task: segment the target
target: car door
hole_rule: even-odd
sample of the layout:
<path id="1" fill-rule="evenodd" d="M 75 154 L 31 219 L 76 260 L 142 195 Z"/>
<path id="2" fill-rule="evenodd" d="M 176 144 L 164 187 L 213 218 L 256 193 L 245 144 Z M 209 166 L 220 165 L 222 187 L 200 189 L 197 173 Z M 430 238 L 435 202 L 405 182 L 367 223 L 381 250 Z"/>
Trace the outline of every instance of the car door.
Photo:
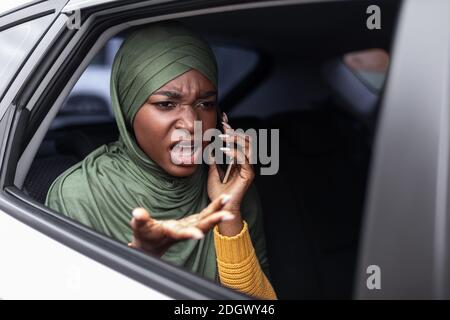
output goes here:
<path id="1" fill-rule="evenodd" d="M 360 255 L 356 278 L 355 297 L 361 299 L 446 299 L 450 298 L 449 257 L 449 212 L 448 203 L 449 129 L 449 78 L 450 2 L 443 0 L 428 1 L 406 0 L 403 4 L 395 38 L 393 56 L 382 105 L 376 140 Z"/>

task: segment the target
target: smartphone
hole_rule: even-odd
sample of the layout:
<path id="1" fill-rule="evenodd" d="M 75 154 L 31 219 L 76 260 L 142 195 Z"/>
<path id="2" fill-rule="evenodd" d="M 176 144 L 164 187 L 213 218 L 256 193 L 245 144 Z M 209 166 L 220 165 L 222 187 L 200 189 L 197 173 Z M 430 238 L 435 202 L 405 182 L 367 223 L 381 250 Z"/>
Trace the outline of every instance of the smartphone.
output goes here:
<path id="1" fill-rule="evenodd" d="M 216 159 L 220 159 L 222 160 L 222 164 L 217 164 L 217 168 L 220 179 L 222 183 L 226 183 L 228 180 L 233 166 L 233 162 L 231 158 L 220 150 L 214 150 L 218 152 Z M 222 113 L 220 108 L 218 106 L 217 111 L 217 128 L 221 133 L 225 133 L 225 131 L 222 124 Z M 226 147 L 225 141 L 221 146 Z M 221 141 L 222 140 L 218 137 L 215 138 L 219 141 Z"/>

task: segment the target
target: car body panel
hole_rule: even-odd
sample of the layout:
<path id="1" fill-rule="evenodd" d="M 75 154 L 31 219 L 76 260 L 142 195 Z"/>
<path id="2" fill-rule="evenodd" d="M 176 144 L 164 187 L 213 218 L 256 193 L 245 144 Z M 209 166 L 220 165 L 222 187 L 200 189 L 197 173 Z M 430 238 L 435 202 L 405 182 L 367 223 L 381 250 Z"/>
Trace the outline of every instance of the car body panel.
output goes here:
<path id="1" fill-rule="evenodd" d="M 166 295 L 154 290 L 71 249 L 15 219 L 4 212 L 0 211 L 0 250 L 1 254 L 0 267 L 0 299 L 170 299 Z"/>

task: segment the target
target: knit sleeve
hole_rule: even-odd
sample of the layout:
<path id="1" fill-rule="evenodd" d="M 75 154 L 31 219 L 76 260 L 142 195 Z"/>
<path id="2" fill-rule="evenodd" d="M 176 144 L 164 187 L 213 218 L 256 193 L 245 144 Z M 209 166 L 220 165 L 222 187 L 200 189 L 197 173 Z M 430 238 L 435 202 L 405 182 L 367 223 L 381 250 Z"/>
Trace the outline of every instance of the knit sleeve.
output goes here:
<path id="1" fill-rule="evenodd" d="M 242 230 L 238 235 L 231 237 L 224 236 L 219 233 L 218 226 L 214 227 L 214 240 L 216 251 L 218 268 L 220 280 L 223 285 L 261 299 L 277 299 L 275 292 L 271 284 L 262 270 L 257 258 L 255 252 L 250 236 L 247 223 L 244 220 L 244 226 Z"/>

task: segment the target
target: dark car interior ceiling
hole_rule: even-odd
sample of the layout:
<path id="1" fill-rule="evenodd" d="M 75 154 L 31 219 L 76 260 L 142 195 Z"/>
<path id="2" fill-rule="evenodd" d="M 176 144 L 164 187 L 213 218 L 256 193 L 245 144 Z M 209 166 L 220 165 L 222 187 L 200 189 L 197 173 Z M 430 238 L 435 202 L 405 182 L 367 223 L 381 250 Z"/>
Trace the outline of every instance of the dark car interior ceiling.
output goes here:
<path id="1" fill-rule="evenodd" d="M 278 174 L 269 176 L 258 175 L 260 166 L 255 166 L 256 182 L 263 206 L 268 255 L 271 267 L 271 279 L 279 298 L 347 299 L 352 297 L 353 273 L 357 256 L 359 229 L 362 216 L 371 149 L 371 135 L 364 121 L 337 103 L 323 73 L 323 66 L 347 52 L 369 48 L 382 48 L 389 52 L 400 2 L 392 1 L 331 2 L 239 11 L 184 18 L 183 22 L 212 42 L 252 49 L 264 56 L 263 63 L 270 65 L 250 80 L 245 79 L 240 83 L 228 111 L 231 125 L 236 128 L 272 128 L 280 130 L 280 166 Z M 67 125 L 60 125 L 49 131 L 36 156 L 24 185 L 24 191 L 43 204 L 48 187 L 58 175 L 99 146 L 117 139 L 118 133 L 114 121 L 105 121 L 93 105 L 93 112 L 84 116 L 99 117 L 96 122 L 73 126 L 70 121 L 61 122 L 69 110 L 64 111 L 54 120 Z M 365 26 L 366 9 L 369 3 L 382 6 L 382 30 L 368 30 Z"/>

